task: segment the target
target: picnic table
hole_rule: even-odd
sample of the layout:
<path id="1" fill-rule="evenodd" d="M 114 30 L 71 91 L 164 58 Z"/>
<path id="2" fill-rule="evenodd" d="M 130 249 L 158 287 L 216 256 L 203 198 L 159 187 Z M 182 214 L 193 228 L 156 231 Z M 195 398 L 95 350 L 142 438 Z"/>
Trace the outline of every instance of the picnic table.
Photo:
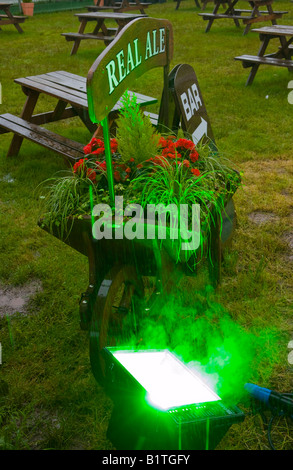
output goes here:
<path id="1" fill-rule="evenodd" d="M 15 116 L 7 113 L 0 116 L 0 133 L 12 131 L 14 134 L 7 156 L 17 156 L 24 138 L 34 142 L 44 147 L 54 151 L 63 156 L 69 162 L 74 162 L 84 157 L 83 148 L 84 144 L 71 140 L 40 126 L 44 124 L 78 116 L 92 135 L 97 132 L 98 126 L 90 120 L 88 112 L 88 106 L 86 78 L 81 76 L 64 71 L 57 71 L 38 75 L 15 79 L 15 83 L 21 86 L 26 98 L 26 100 L 20 117 Z M 34 115 L 34 110 L 42 94 L 53 97 L 56 102 L 55 110 Z M 157 102 L 157 99 L 141 94 L 135 93 L 138 103 L 143 107 Z M 108 117 L 110 124 L 116 119 L 121 108 L 121 101 L 118 101 L 110 112 Z"/>
<path id="2" fill-rule="evenodd" d="M 261 44 L 257 55 L 244 55 L 235 57 L 235 60 L 241 60 L 244 68 L 248 68 L 251 67 L 251 71 L 247 80 L 246 85 L 251 85 L 260 65 L 268 65 L 279 66 L 288 68 L 288 71 L 293 71 L 293 62 L 292 58 L 293 50 L 292 46 L 293 38 L 293 26 L 281 25 L 273 25 L 275 26 L 256 28 L 251 31 L 254 32 L 259 33 Z M 275 52 L 269 54 L 265 54 L 271 40 L 274 40 L 277 39 L 279 45 Z"/>
<path id="3" fill-rule="evenodd" d="M 274 11 L 272 5 L 274 0 L 246 0 L 252 9 L 240 9 L 234 8 L 240 0 L 214 0 L 214 8 L 212 13 L 198 13 L 198 15 L 208 22 L 205 32 L 210 30 L 214 20 L 221 19 L 232 19 L 237 27 L 240 27 L 240 19 L 246 26 L 244 31 L 244 35 L 249 32 L 251 25 L 257 22 L 264 22 L 271 21 L 272 24 L 276 24 L 276 19 L 281 18 L 283 14 L 288 13 L 287 11 Z M 217 13 L 222 4 L 225 9 L 224 13 Z M 266 10 L 260 10 L 260 8 L 266 8 Z"/>
<path id="4" fill-rule="evenodd" d="M 0 28 L 0 30 L 3 25 L 13 24 L 19 33 L 23 33 L 23 30 L 19 24 L 19 23 L 23 23 L 26 19 L 28 17 L 24 16 L 16 16 L 11 13 L 10 8 L 13 3 L 0 3 Z M 2 13 L 1 13 L 3 10 L 4 14 Z"/>
<path id="5" fill-rule="evenodd" d="M 100 5 L 102 0 L 98 0 L 97 4 L 96 5 L 92 5 L 87 7 L 88 11 L 101 11 L 112 10 L 118 12 L 123 12 L 128 11 L 139 10 L 141 14 L 145 14 L 145 9 L 150 5 L 152 5 L 152 3 L 141 3 L 140 0 L 135 0 L 134 2 L 130 2 L 127 0 L 123 0 L 118 2 L 116 1 L 109 2 L 109 4 L 107 5 Z"/>
<path id="6" fill-rule="evenodd" d="M 68 33 L 60 33 L 65 37 L 67 41 L 75 41 L 71 51 L 71 56 L 77 53 L 81 40 L 87 40 L 92 39 L 104 41 L 104 45 L 108 45 L 112 41 L 126 24 L 135 19 L 141 17 L 145 17 L 148 15 L 142 14 L 125 13 L 113 12 L 89 12 L 85 13 L 78 13 L 74 15 L 78 17 L 80 24 L 79 29 L 77 33 L 70 32 Z M 92 33 L 85 33 L 87 23 L 96 23 Z M 116 22 L 118 27 L 115 28 L 107 26 L 106 22 L 109 21 Z"/>

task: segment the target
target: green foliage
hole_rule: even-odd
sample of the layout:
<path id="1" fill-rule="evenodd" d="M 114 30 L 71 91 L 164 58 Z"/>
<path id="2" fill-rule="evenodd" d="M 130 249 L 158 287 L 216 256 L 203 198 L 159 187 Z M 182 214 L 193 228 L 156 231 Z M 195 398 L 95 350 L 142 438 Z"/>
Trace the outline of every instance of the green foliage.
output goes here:
<path id="1" fill-rule="evenodd" d="M 43 225 L 48 227 L 51 232 L 53 231 L 53 226 L 57 228 L 61 238 L 62 239 L 69 234 L 72 227 L 74 216 L 80 216 L 84 214 L 89 214 L 91 210 L 90 201 L 89 188 L 92 188 L 95 198 L 97 198 L 98 192 L 97 186 L 92 183 L 85 173 L 77 177 L 71 171 L 67 176 L 52 178 L 44 182 L 41 187 L 49 184 L 48 190 L 45 197 L 43 205 L 43 210 L 41 216 Z"/>
<path id="2" fill-rule="evenodd" d="M 118 120 L 117 121 L 117 139 L 119 143 L 118 149 L 122 159 L 125 162 L 132 158 L 138 163 L 142 162 L 156 155 L 159 138 L 159 134 L 155 133 L 153 126 L 148 116 L 147 116 L 141 112 L 135 95 L 131 95 L 126 91 L 122 99 L 124 107 Z"/>

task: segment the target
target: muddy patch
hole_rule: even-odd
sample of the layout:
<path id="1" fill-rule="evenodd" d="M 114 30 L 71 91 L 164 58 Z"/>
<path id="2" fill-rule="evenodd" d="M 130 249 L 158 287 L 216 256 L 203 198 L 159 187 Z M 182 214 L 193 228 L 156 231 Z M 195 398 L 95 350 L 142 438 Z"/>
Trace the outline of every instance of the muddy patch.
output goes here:
<path id="1" fill-rule="evenodd" d="M 255 212 L 250 213 L 249 216 L 248 216 L 251 221 L 256 224 L 259 225 L 270 223 L 275 223 L 279 221 L 279 217 L 275 214 L 271 212 L 253 211 Z"/>
<path id="2" fill-rule="evenodd" d="M 42 289 L 41 283 L 38 281 L 34 281 L 26 285 L 20 286 L 12 286 L 0 284 L 0 317 L 4 317 L 6 315 L 10 316 L 16 313 L 28 314 L 28 309 L 29 303 L 33 296 Z"/>
<path id="3" fill-rule="evenodd" d="M 289 261 L 293 261 L 293 231 L 289 232 L 288 232 L 283 235 L 282 240 L 287 244 L 289 249 L 289 253 L 286 256 L 286 257 Z"/>

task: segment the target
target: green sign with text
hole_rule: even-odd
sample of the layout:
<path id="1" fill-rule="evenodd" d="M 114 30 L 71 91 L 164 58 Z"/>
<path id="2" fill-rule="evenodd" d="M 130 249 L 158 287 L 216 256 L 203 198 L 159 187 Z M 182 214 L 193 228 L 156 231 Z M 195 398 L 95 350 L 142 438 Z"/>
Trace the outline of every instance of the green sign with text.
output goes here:
<path id="1" fill-rule="evenodd" d="M 92 122 L 97 123 L 102 121 L 108 114 L 123 94 L 136 79 L 152 68 L 168 66 L 173 54 L 173 37 L 172 26 L 169 21 L 164 19 L 144 18 L 140 18 L 133 21 L 123 28 L 114 40 L 97 59 L 89 71 L 87 86 L 89 114 Z"/>

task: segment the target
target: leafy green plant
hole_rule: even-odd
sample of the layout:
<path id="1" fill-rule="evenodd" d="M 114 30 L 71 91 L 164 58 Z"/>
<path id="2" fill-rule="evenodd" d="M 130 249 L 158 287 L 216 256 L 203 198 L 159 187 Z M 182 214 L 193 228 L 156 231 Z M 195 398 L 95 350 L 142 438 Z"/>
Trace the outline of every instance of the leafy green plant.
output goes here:
<path id="1" fill-rule="evenodd" d="M 141 112 L 135 95 L 131 95 L 126 91 L 122 98 L 123 107 L 121 111 L 121 114 L 117 121 L 117 140 L 119 144 L 119 151 L 122 161 L 126 162 L 133 158 L 137 163 L 141 163 L 151 157 L 156 155 L 160 135 L 154 131 L 154 128 L 148 116 Z"/>
<path id="2" fill-rule="evenodd" d="M 69 235 L 74 220 L 74 216 L 81 216 L 84 214 L 89 214 L 91 209 L 90 205 L 89 188 L 91 187 L 96 196 L 98 188 L 85 172 L 75 178 L 71 171 L 68 175 L 60 177 L 53 178 L 46 180 L 42 186 L 48 184 L 48 191 L 45 197 L 44 202 L 42 216 L 42 224 L 45 225 L 52 231 L 53 227 L 57 227 L 61 238 L 63 239 L 65 234 Z"/>

